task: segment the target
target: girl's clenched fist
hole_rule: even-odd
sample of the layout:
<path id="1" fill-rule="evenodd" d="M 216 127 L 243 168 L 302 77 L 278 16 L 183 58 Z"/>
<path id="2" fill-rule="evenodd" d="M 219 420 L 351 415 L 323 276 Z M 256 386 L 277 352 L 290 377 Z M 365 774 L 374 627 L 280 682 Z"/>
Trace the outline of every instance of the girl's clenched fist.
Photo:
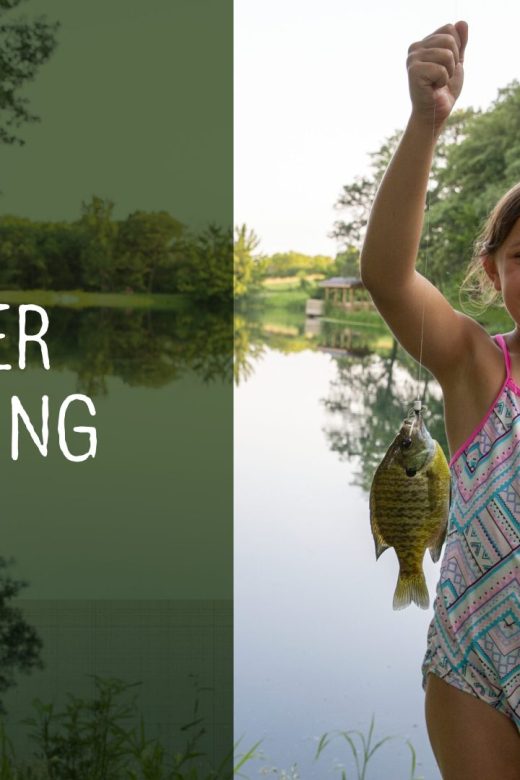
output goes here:
<path id="1" fill-rule="evenodd" d="M 407 65 L 410 95 L 412 102 L 412 113 L 416 121 L 420 121 L 432 129 L 435 118 L 435 128 L 438 129 L 448 117 L 461 91 L 464 77 L 463 65 L 464 53 L 468 37 L 468 24 L 464 21 L 460 21 L 455 24 L 444 25 L 420 41 L 410 45 L 408 52 Z"/>

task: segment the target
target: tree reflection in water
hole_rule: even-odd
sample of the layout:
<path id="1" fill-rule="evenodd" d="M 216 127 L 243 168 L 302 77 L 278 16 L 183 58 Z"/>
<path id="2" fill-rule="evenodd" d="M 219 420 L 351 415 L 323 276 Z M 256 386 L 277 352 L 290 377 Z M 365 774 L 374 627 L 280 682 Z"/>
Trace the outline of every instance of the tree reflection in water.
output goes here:
<path id="1" fill-rule="evenodd" d="M 354 483 L 368 492 L 375 469 L 392 441 L 418 393 L 418 364 L 402 350 L 386 328 L 353 330 L 325 321 L 310 339 L 302 322 L 293 326 L 268 323 L 236 311 L 233 320 L 227 312 L 187 309 L 179 311 L 106 309 L 53 309 L 50 315 L 49 347 L 52 367 L 74 370 L 78 378 L 78 389 L 91 396 L 107 393 L 107 378 L 116 377 L 131 386 L 162 387 L 189 372 L 195 372 L 204 382 L 233 381 L 237 386 L 252 377 L 255 365 L 270 348 L 286 354 L 307 350 L 325 351 L 336 361 L 337 377 L 331 384 L 329 394 L 322 402 L 328 414 L 328 422 L 324 429 L 329 448 L 338 453 L 341 460 L 350 460 L 354 466 Z M 432 435 L 448 453 L 443 420 L 442 395 L 437 383 L 424 368 L 419 392 L 426 409 L 426 421 Z M 9 360 L 6 341 L 0 343 L 0 359 Z"/>
<path id="2" fill-rule="evenodd" d="M 368 492 L 374 472 L 417 396 L 418 388 L 418 364 L 398 346 L 397 340 L 393 339 L 390 351 L 374 353 L 363 356 L 355 355 L 336 358 L 339 377 L 331 383 L 329 396 L 322 401 L 329 414 L 329 422 L 324 430 L 331 450 L 338 452 L 341 460 L 351 460 L 354 467 L 353 483 Z M 419 392 L 423 404 L 427 409 L 425 416 L 428 428 L 433 437 L 438 440 L 447 454 L 447 446 L 444 428 L 442 396 L 438 384 L 424 368 Z"/>
<path id="3" fill-rule="evenodd" d="M 243 316 L 237 313 L 234 318 L 234 381 L 236 386 L 250 378 L 254 372 L 254 363 L 260 359 L 264 355 L 266 348 L 262 334 L 262 328 L 258 323 L 254 324 L 251 323 Z"/>
<path id="4" fill-rule="evenodd" d="M 378 327 L 351 329 L 328 320 L 321 320 L 316 328 L 309 329 L 300 316 L 292 326 L 287 323 L 272 323 L 235 313 L 234 376 L 237 385 L 251 377 L 254 372 L 254 366 L 269 347 L 285 354 L 308 350 L 324 352 L 330 355 L 337 365 L 337 377 L 331 384 L 329 394 L 322 402 L 328 414 L 328 423 L 323 429 L 330 449 L 338 453 L 341 460 L 352 461 L 354 477 L 353 483 L 368 492 L 374 472 L 417 396 L 418 390 L 423 404 L 426 408 L 425 419 L 430 432 L 448 455 L 448 450 L 444 427 L 442 397 L 439 385 L 426 369 L 422 370 L 420 386 L 417 380 L 418 364 L 402 349 L 383 323 Z"/>
<path id="5" fill-rule="evenodd" d="M 0 695 L 4 694 L 12 687 L 16 685 L 16 678 L 19 673 L 29 673 L 33 670 L 43 668 L 41 657 L 43 643 L 35 628 L 28 624 L 25 619 L 22 611 L 11 603 L 27 585 L 25 581 L 13 578 L 9 572 L 9 568 L 15 561 L 0 557 Z M 0 698 L 0 714 L 5 714 L 5 708 Z"/>
<path id="6" fill-rule="evenodd" d="M 51 369 L 67 369 L 77 373 L 78 390 L 92 397 L 107 394 L 107 380 L 115 376 L 129 386 L 162 387 L 188 373 L 194 373 L 205 383 L 216 381 L 232 381 L 233 321 L 228 311 L 187 308 L 178 310 L 129 309 L 113 308 L 71 309 L 54 307 L 48 310 L 50 323 L 46 339 L 49 349 Z M 4 320 L 3 331 L 8 337 L 0 342 L 0 360 L 17 365 L 17 312 L 12 308 Z M 37 350 L 28 349 L 27 360 L 28 366 L 40 367 L 41 357 Z"/>

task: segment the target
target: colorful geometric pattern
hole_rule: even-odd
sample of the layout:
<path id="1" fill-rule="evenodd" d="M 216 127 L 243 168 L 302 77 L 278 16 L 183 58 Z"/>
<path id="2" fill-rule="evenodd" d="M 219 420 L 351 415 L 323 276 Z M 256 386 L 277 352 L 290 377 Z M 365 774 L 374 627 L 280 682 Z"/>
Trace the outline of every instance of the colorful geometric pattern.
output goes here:
<path id="1" fill-rule="evenodd" d="M 476 696 L 510 717 L 520 730 L 520 389 L 511 379 L 510 358 L 503 336 L 496 336 L 505 358 L 506 378 L 499 394 L 478 429 L 450 461 L 452 476 L 452 495 L 446 542 L 434 604 L 434 615 L 428 630 L 427 649 L 422 668 L 424 688 L 427 673 L 432 672 L 456 687 Z"/>

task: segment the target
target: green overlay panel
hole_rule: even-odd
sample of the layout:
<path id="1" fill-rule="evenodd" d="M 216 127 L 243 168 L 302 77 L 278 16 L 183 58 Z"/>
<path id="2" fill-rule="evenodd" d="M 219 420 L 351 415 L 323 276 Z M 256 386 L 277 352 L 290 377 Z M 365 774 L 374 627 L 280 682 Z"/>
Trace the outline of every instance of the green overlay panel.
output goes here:
<path id="1" fill-rule="evenodd" d="M 23 770 L 41 778 L 227 778 L 232 776 L 232 543 L 233 284 L 232 273 L 232 0 L 50 0 L 0 3 L 0 305 L 0 365 L 0 409 L 0 463 L 2 502 L 0 565 L 0 692 L 6 778 Z"/>

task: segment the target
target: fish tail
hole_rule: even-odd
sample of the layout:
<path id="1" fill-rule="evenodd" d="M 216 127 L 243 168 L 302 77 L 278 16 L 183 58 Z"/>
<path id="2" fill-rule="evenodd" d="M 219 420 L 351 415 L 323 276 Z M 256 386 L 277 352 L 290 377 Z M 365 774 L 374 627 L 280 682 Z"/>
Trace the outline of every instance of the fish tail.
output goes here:
<path id="1" fill-rule="evenodd" d="M 429 605 L 429 596 L 424 575 L 422 571 L 405 575 L 400 572 L 393 600 L 393 610 L 399 610 L 405 608 L 413 602 L 423 609 L 427 609 Z"/>

